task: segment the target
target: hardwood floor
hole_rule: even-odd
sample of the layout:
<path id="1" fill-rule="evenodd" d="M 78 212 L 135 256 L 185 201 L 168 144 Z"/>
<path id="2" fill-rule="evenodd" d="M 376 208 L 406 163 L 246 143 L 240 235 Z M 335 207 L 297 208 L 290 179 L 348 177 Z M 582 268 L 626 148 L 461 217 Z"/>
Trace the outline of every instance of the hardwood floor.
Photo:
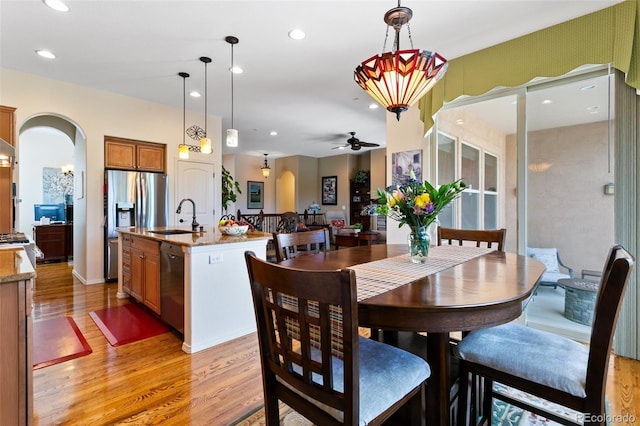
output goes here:
<path id="1" fill-rule="evenodd" d="M 256 335 L 252 334 L 222 345 L 191 355 L 182 352 L 180 338 L 170 333 L 118 347 L 111 347 L 87 314 L 91 311 L 129 302 L 116 298 L 117 284 L 84 286 L 71 276 L 71 267 L 65 263 L 38 265 L 34 299 L 33 321 L 63 316 L 72 316 L 93 350 L 90 355 L 34 371 L 34 424 L 43 426 L 59 424 L 72 425 L 152 424 L 175 425 L 226 425 L 262 403 L 261 376 Z M 610 414 L 619 418 L 613 418 L 612 425 L 634 425 L 640 416 L 640 361 L 613 356 L 610 365 L 607 386 L 608 399 L 611 405 Z"/>

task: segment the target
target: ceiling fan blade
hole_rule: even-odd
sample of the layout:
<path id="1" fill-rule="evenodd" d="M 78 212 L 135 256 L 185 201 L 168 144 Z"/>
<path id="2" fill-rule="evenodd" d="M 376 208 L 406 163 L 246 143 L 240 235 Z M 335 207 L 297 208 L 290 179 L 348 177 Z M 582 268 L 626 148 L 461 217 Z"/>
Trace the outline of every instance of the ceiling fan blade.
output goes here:
<path id="1" fill-rule="evenodd" d="M 359 145 L 363 146 L 364 147 L 376 147 L 380 146 L 379 144 L 367 142 L 361 141 L 359 141 Z"/>

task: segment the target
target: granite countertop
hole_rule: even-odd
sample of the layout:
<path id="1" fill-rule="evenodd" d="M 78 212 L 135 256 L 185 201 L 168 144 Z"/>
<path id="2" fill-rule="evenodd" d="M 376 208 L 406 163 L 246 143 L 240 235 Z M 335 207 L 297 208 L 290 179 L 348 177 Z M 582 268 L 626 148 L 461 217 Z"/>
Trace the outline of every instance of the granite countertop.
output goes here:
<path id="1" fill-rule="evenodd" d="M 34 278 L 36 275 L 35 271 L 24 248 L 20 247 L 12 247 L 8 248 L 0 248 L 0 283 L 20 281 Z"/>
<path id="2" fill-rule="evenodd" d="M 267 240 L 272 238 L 272 234 L 261 232 L 248 232 L 244 235 L 240 236 L 230 236 L 221 234 L 217 228 L 207 227 L 203 231 L 191 232 L 190 228 L 184 227 L 164 227 L 145 229 L 147 228 L 121 227 L 116 229 L 116 231 L 123 234 L 128 234 L 142 237 L 162 242 L 166 242 L 178 245 L 191 246 L 201 246 L 245 242 L 259 240 Z M 186 231 L 189 233 L 164 235 L 153 231 L 180 230 Z"/>

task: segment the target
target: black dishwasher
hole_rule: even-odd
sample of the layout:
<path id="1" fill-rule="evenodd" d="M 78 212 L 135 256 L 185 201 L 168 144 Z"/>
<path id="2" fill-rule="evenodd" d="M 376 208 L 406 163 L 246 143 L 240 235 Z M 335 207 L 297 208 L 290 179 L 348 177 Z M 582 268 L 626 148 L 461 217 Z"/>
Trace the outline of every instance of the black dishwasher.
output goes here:
<path id="1" fill-rule="evenodd" d="M 160 303 L 160 316 L 163 321 L 184 335 L 184 255 L 181 246 L 168 243 L 162 243 L 160 250 L 160 294 L 161 298 Z"/>

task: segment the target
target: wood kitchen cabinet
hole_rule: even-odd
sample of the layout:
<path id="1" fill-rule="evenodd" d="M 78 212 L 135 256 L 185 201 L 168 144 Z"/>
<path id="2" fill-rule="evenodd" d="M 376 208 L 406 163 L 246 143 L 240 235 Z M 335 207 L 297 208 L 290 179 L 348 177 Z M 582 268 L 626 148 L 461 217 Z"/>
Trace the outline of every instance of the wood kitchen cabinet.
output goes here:
<path id="1" fill-rule="evenodd" d="M 123 288 L 134 298 L 142 303 L 156 313 L 160 315 L 160 244 L 159 242 L 137 237 L 131 237 L 130 242 L 130 274 L 129 290 L 126 290 L 124 281 Z M 123 263 L 125 261 L 125 242 L 123 241 Z M 123 264 L 123 281 L 125 280 L 125 265 Z"/>
<path id="2" fill-rule="evenodd" d="M 120 138 L 105 136 L 105 169 L 112 169 L 131 170 L 138 171 L 159 172 L 164 173 L 166 169 L 166 145 L 148 142 L 138 141 Z"/>
<path id="3" fill-rule="evenodd" d="M 39 262 L 62 261 L 68 261 L 73 255 L 73 250 L 71 241 L 73 233 L 73 224 L 69 223 L 61 224 L 39 225 L 34 226 L 34 235 L 35 243 L 43 253 L 44 257 L 38 260 Z"/>
<path id="4" fill-rule="evenodd" d="M 13 231 L 13 216 L 14 212 L 13 205 L 13 167 L 0 167 L 0 233 L 9 233 Z M 16 146 L 15 131 L 15 114 L 16 108 L 0 105 L 0 137 L 12 146 Z"/>
<path id="5" fill-rule="evenodd" d="M 32 279 L 9 282 L 0 282 L 0 312 L 1 316 L 0 339 L 2 346 L 0 353 L 0 413 L 0 425 L 32 425 L 32 378 L 33 374 L 32 363 L 32 340 L 31 297 Z"/>

